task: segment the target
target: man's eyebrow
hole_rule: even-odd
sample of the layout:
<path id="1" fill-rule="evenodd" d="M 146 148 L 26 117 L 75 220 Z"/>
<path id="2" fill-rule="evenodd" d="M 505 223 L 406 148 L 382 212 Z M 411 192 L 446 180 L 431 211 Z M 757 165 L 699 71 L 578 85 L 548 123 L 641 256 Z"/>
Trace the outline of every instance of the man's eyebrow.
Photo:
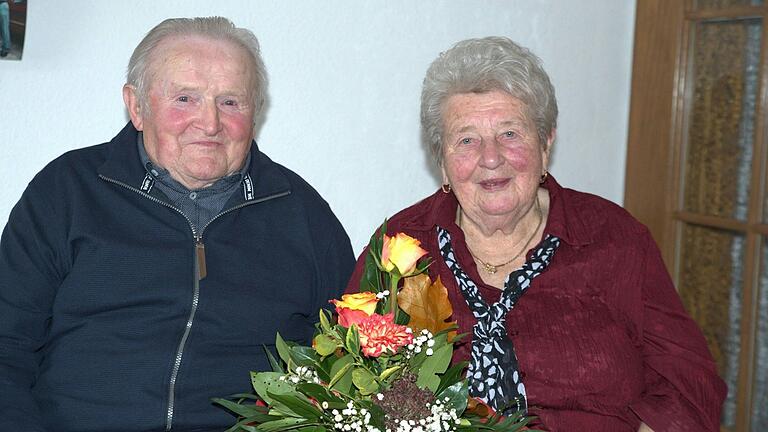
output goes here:
<path id="1" fill-rule="evenodd" d="M 197 91 L 199 87 L 197 87 L 188 83 L 176 83 L 167 81 L 161 86 L 163 94 L 167 94 L 174 93 L 190 91 Z"/>

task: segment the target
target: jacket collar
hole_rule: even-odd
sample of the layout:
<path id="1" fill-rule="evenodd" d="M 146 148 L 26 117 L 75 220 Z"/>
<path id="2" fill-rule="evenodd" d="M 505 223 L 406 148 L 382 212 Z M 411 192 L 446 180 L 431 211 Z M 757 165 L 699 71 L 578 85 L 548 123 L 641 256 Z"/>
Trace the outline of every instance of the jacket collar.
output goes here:
<path id="1" fill-rule="evenodd" d="M 593 243 L 596 232 L 605 220 L 605 216 L 599 213 L 590 207 L 582 208 L 579 204 L 581 200 L 576 199 L 577 192 L 563 187 L 550 174 L 542 186 L 550 193 L 550 207 L 545 232 L 553 235 L 573 246 L 581 246 Z M 455 221 L 458 202 L 453 192 L 446 194 L 439 190 L 434 194 L 423 201 L 422 211 L 413 213 L 401 224 L 404 228 L 422 231 L 434 230 L 436 225 L 448 230 L 452 235 L 460 230 Z"/>
<path id="2" fill-rule="evenodd" d="M 141 190 L 147 176 L 146 168 L 142 165 L 136 145 L 139 133 L 129 121 L 126 126 L 108 143 L 108 153 L 107 160 L 96 170 L 100 177 L 119 182 L 136 189 Z M 267 156 L 259 151 L 257 143 L 253 140 L 250 151 L 251 162 L 248 170 L 242 181 L 242 191 L 239 202 L 259 201 L 279 195 L 286 195 L 291 193 L 291 185 L 281 166 L 275 163 Z"/>

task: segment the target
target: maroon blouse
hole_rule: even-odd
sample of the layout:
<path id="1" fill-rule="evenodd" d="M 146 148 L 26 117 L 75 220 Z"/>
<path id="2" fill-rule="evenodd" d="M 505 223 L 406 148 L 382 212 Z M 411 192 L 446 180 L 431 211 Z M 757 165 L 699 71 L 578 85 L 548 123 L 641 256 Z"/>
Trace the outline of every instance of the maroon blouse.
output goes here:
<path id="1" fill-rule="evenodd" d="M 535 280 L 506 317 L 507 332 L 514 344 L 527 394 L 530 414 L 538 416 L 537 427 L 552 431 L 577 431 L 636 432 L 642 420 L 655 431 L 718 431 L 721 408 L 727 390 L 717 371 L 700 330 L 685 311 L 663 263 L 657 247 L 646 228 L 619 206 L 596 196 L 563 188 L 550 175 L 544 186 L 550 193 L 550 208 L 545 232 L 560 238 L 562 242 L 547 270 Z M 478 286 L 481 294 L 488 303 L 495 303 L 502 291 L 483 283 L 467 247 L 463 233 L 454 220 L 458 204 L 454 195 L 438 192 L 397 214 L 388 221 L 388 233 L 404 232 L 420 240 L 434 262 L 430 267 L 430 275 L 434 280 L 438 275 L 448 290 L 459 332 L 471 336 L 475 320 L 439 252 L 435 226 L 439 225 L 450 232 L 454 249 L 460 264 Z M 358 292 L 365 251 L 359 259 L 346 292 Z M 455 359 L 469 359 L 469 340 L 456 347 Z"/>

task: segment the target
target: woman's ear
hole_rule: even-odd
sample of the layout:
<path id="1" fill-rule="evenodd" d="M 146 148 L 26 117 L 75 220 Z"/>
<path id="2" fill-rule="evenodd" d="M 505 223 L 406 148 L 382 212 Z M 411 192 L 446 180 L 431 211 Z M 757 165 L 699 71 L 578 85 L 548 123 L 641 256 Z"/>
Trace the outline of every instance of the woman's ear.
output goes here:
<path id="1" fill-rule="evenodd" d="M 542 149 L 542 165 L 543 171 L 547 171 L 548 169 L 553 144 L 556 138 L 556 129 L 553 128 Z M 542 176 L 544 173 L 542 171 Z"/>
<path id="2" fill-rule="evenodd" d="M 440 170 L 442 178 L 442 184 L 449 184 L 449 180 L 445 169 L 444 162 L 443 160 L 440 164 Z"/>

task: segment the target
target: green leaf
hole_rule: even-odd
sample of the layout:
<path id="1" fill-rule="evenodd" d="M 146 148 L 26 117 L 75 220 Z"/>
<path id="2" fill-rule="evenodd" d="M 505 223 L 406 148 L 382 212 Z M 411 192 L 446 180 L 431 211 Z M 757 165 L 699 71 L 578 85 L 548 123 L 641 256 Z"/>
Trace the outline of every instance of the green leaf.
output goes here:
<path id="1" fill-rule="evenodd" d="M 255 401 L 260 399 L 258 396 L 252 393 L 238 393 L 230 396 L 229 395 L 229 399 L 250 399 Z"/>
<path id="2" fill-rule="evenodd" d="M 332 325 L 331 327 L 330 318 L 331 312 L 325 309 L 320 309 L 319 314 L 319 321 L 322 332 L 327 332 L 331 331 Z"/>
<path id="3" fill-rule="evenodd" d="M 391 376 L 395 373 L 402 369 L 402 365 L 397 365 L 399 366 L 395 366 L 388 368 L 381 372 L 382 373 L 378 376 L 381 381 L 385 381 Z"/>
<path id="4" fill-rule="evenodd" d="M 334 364 L 339 358 L 335 355 L 331 355 L 324 358 L 318 363 L 318 367 L 316 370 L 319 379 L 324 382 L 330 382 L 331 378 L 331 370 Z"/>
<path id="5" fill-rule="evenodd" d="M 377 293 L 383 291 L 380 280 L 378 267 L 372 256 L 368 255 L 366 257 L 360 282 L 359 292 L 372 292 Z"/>
<path id="6" fill-rule="evenodd" d="M 286 343 L 278 332 L 276 335 L 276 348 L 281 359 L 286 365 L 290 365 L 290 358 L 291 360 L 290 352 L 290 348 L 287 343 Z"/>
<path id="7" fill-rule="evenodd" d="M 468 384 L 466 380 L 462 380 L 446 388 L 442 391 L 436 394 L 436 398 L 442 400 L 446 406 L 446 408 L 450 410 L 451 408 L 455 409 L 457 413 L 463 413 L 467 407 L 468 393 Z M 448 400 L 444 401 L 446 397 Z"/>
<path id="8" fill-rule="evenodd" d="M 368 395 L 378 391 L 379 387 L 374 375 L 370 373 L 367 369 L 359 367 L 353 369 L 352 374 L 352 379 L 353 383 L 360 391 L 364 395 Z"/>
<path id="9" fill-rule="evenodd" d="M 296 414 L 296 416 L 311 420 L 316 420 L 322 415 L 322 411 L 314 405 L 303 395 L 297 393 L 295 394 L 269 394 L 273 399 L 275 405 L 282 404 Z"/>
<path id="10" fill-rule="evenodd" d="M 223 398 L 213 398 L 212 401 L 214 403 L 220 405 L 238 415 L 239 416 L 246 417 L 254 415 L 260 413 L 256 405 L 252 403 L 248 405 L 242 405 L 233 401 L 228 400 Z"/>
<path id="11" fill-rule="evenodd" d="M 328 432 L 328 431 L 324 426 L 316 425 L 312 425 L 310 426 L 306 426 L 296 429 L 296 432 Z"/>
<path id="12" fill-rule="evenodd" d="M 324 357 L 334 353 L 337 347 L 335 340 L 325 334 L 321 333 L 314 337 L 313 345 L 315 350 L 319 355 Z"/>
<path id="13" fill-rule="evenodd" d="M 427 356 L 418 372 L 417 385 L 422 388 L 428 388 L 434 393 L 440 385 L 440 379 L 437 375 L 445 372 L 450 363 L 452 352 L 452 345 L 445 345 L 433 351 L 432 356 Z"/>
<path id="14" fill-rule="evenodd" d="M 348 354 L 337 360 L 333 365 L 331 369 L 331 380 L 329 383 L 329 387 L 339 391 L 344 394 L 348 393 L 352 385 L 351 368 L 353 364 L 353 357 Z"/>
<path id="15" fill-rule="evenodd" d="M 452 385 L 463 380 L 464 371 L 468 364 L 467 360 L 455 364 L 450 367 L 440 378 L 440 384 L 435 394 L 440 394 L 443 390 Z"/>
<path id="16" fill-rule="evenodd" d="M 345 340 L 345 347 L 348 352 L 354 355 L 358 355 L 360 350 L 360 346 L 359 335 L 356 325 L 352 325 L 347 332 Z"/>
<path id="17" fill-rule="evenodd" d="M 251 381 L 254 389 L 261 399 L 271 406 L 272 400 L 269 394 L 287 394 L 295 391 L 292 384 L 279 379 L 284 375 L 277 372 L 251 372 Z"/>
<path id="18" fill-rule="evenodd" d="M 414 275 L 422 273 L 427 270 L 430 265 L 431 265 L 433 261 L 428 258 L 424 258 L 426 259 L 421 259 L 417 264 L 415 272 L 412 274 Z"/>
<path id="19" fill-rule="evenodd" d="M 307 366 L 316 367 L 319 361 L 317 354 L 313 348 L 305 346 L 297 345 L 293 345 L 290 349 L 291 358 L 296 365 L 301 366 Z"/>
<path id="20" fill-rule="evenodd" d="M 435 334 L 433 334 L 433 338 L 435 342 L 433 349 L 437 349 L 448 344 L 447 340 L 448 338 L 448 333 L 451 329 L 444 329 L 439 332 Z"/>
<path id="21" fill-rule="evenodd" d="M 276 416 L 267 414 L 262 414 L 261 413 L 243 418 L 234 426 L 236 426 L 245 430 L 256 430 L 256 426 L 252 426 L 252 424 L 257 423 L 263 423 L 271 421 L 278 420 L 285 417 L 280 416 Z M 241 430 L 236 428 L 235 428 L 234 428 L 228 430 L 232 430 Z"/>
<path id="22" fill-rule="evenodd" d="M 380 257 L 383 245 L 383 237 L 386 232 L 387 219 L 383 223 L 378 230 L 372 234 L 367 248 L 368 252 L 365 260 L 363 273 L 360 281 L 359 292 L 380 292 L 384 290 L 381 279 L 381 274 L 379 269 Z"/>
<path id="23" fill-rule="evenodd" d="M 339 403 L 343 403 L 344 400 L 328 390 L 325 386 L 314 383 L 303 382 L 296 385 L 296 389 L 303 394 L 320 402 Z"/>
<path id="24" fill-rule="evenodd" d="M 270 350 L 265 346 L 264 348 L 272 370 L 274 372 L 284 373 L 284 370 L 277 359 L 274 356 Z"/>
<path id="25" fill-rule="evenodd" d="M 239 421 L 234 425 L 230 428 L 225 431 L 226 432 L 246 431 L 247 432 L 258 432 L 258 428 L 252 424 L 255 423 L 259 423 L 259 420 L 251 417 L 243 419 Z M 274 417 L 265 421 L 270 421 L 280 419 Z"/>
<path id="26" fill-rule="evenodd" d="M 302 418 L 290 418 L 290 417 L 263 423 L 258 425 L 256 430 L 264 432 L 276 432 L 294 429 L 299 426 L 304 424 L 308 424 L 312 423 Z"/>

